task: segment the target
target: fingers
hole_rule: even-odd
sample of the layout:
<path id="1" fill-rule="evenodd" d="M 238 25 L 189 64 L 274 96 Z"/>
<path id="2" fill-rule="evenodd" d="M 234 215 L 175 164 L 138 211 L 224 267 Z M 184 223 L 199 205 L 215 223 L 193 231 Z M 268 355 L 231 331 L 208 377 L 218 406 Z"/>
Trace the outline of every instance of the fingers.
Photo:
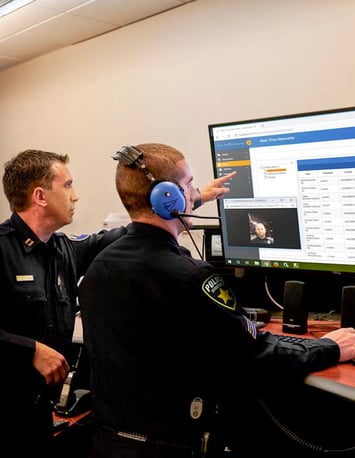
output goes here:
<path id="1" fill-rule="evenodd" d="M 220 188 L 220 190 L 218 190 L 216 196 L 215 194 L 215 199 L 217 200 L 221 198 L 225 194 L 230 192 L 230 189 L 226 187 L 224 187 L 224 183 L 228 181 L 236 175 L 237 173 L 238 172 L 234 171 L 230 173 L 229 174 L 219 178 L 215 179 L 215 186 L 216 188 Z"/>
<path id="2" fill-rule="evenodd" d="M 47 384 L 55 384 L 60 383 L 64 381 L 68 373 L 70 368 L 68 363 L 62 354 L 51 348 L 41 343 L 36 342 L 36 348 L 33 359 L 33 364 L 35 368 L 45 379 Z"/>
<path id="3" fill-rule="evenodd" d="M 216 179 L 215 178 L 215 183 L 218 184 L 223 184 L 228 181 L 236 175 L 238 173 L 235 171 L 232 172 L 224 176 L 220 177 Z"/>
<path id="4" fill-rule="evenodd" d="M 45 376 L 46 382 L 47 385 L 59 384 L 63 382 L 66 378 L 69 372 L 69 367 L 67 363 L 65 365 L 57 366 L 49 371 Z"/>

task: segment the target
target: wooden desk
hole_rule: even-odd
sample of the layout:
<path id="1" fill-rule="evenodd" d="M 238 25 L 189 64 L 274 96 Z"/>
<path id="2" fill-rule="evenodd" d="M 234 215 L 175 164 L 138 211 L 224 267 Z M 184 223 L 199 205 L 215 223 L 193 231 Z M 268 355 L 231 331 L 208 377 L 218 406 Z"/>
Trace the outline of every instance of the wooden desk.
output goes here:
<path id="1" fill-rule="evenodd" d="M 355 366 L 351 363 L 341 363 L 333 367 L 317 372 L 311 374 L 305 378 L 305 383 L 310 386 L 332 393 L 350 400 L 355 401 Z M 331 330 L 338 329 L 340 325 L 339 321 L 318 321 L 308 320 L 308 332 L 300 336 L 301 337 L 319 338 Z M 287 334 L 282 332 L 282 318 L 272 318 L 268 324 L 262 329 L 277 334 Z"/>

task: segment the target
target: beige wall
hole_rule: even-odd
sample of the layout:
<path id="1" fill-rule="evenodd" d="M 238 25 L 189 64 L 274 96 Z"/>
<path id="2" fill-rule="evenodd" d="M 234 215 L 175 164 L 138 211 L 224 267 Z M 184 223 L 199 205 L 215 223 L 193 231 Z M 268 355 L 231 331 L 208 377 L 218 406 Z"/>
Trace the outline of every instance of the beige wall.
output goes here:
<path id="1" fill-rule="evenodd" d="M 0 73 L 0 159 L 2 163 L 17 152 L 30 147 L 69 153 L 76 188 L 80 196 L 74 223 L 64 228 L 66 232 L 80 233 L 100 229 L 107 213 L 124 211 L 114 189 L 115 164 L 109 156 L 123 145 L 154 141 L 168 143 L 180 149 L 186 154 L 197 184 L 203 184 L 213 178 L 207 124 L 215 122 L 222 122 L 355 105 L 355 5 L 353 0 L 198 0 L 184 6 L 83 43 L 57 51 Z M 8 204 L 0 189 L 0 221 L 9 215 Z M 199 214 L 217 215 L 216 203 L 211 203 L 199 210 Z"/>

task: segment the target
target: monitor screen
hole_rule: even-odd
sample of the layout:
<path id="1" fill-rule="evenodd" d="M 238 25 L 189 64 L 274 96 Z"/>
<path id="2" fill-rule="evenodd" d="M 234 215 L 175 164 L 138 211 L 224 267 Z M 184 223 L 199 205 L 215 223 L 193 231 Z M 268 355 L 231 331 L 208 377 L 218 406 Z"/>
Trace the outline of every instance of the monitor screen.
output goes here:
<path id="1" fill-rule="evenodd" d="M 230 192 L 217 202 L 221 219 L 222 244 L 224 263 L 231 266 L 342 272 L 355 272 L 355 106 L 339 109 L 214 124 L 208 126 L 215 178 L 237 170 L 237 175 L 229 182 Z"/>

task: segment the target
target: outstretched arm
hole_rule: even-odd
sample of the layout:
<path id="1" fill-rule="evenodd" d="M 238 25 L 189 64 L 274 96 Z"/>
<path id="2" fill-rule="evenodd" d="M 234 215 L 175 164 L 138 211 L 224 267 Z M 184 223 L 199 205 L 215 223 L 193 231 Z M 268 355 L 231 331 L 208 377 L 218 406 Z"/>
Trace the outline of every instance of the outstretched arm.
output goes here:
<path id="1" fill-rule="evenodd" d="M 230 192 L 229 188 L 224 186 L 224 184 L 234 177 L 238 173 L 235 171 L 229 174 L 215 179 L 201 189 L 196 189 L 198 194 L 196 197 L 195 202 L 194 209 L 196 209 L 205 203 L 211 201 L 216 200 L 223 196 L 226 193 Z"/>

